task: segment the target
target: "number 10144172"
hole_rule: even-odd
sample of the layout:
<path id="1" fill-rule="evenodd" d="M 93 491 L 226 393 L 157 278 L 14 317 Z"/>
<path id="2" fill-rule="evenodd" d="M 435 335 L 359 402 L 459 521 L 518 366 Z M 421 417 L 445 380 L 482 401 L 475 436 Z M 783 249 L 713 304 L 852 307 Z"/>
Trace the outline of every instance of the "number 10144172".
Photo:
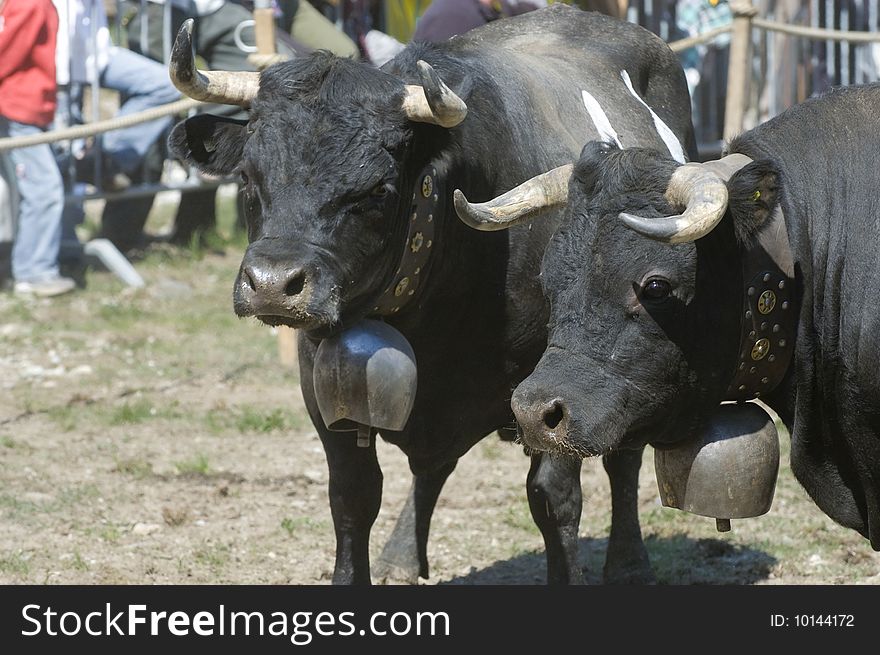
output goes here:
<path id="1" fill-rule="evenodd" d="M 771 627 L 855 627 L 854 615 L 850 614 L 796 614 L 789 616 L 781 614 L 771 614 Z"/>

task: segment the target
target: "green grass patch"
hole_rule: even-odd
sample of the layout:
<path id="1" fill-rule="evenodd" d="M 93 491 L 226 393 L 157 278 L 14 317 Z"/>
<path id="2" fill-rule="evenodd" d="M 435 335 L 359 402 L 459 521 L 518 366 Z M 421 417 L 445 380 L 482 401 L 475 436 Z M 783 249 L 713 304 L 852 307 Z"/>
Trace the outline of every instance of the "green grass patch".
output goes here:
<path id="1" fill-rule="evenodd" d="M 118 527 L 112 523 L 101 528 L 98 534 L 99 538 L 104 541 L 115 544 L 120 540 L 122 533 Z"/>
<path id="2" fill-rule="evenodd" d="M 310 517 L 298 517 L 294 518 L 286 517 L 280 523 L 281 528 L 291 537 L 299 530 L 304 529 L 308 530 L 321 529 L 326 527 L 326 522 L 314 519 Z"/>
<path id="3" fill-rule="evenodd" d="M 132 403 L 127 402 L 113 410 L 110 417 L 110 421 L 111 425 L 123 425 L 140 423 L 150 419 L 155 415 L 156 411 L 151 402 L 147 400 L 139 400 Z"/>
<path id="4" fill-rule="evenodd" d="M 89 567 L 88 563 L 84 560 L 79 552 L 75 551 L 74 555 L 71 561 L 71 566 L 74 570 L 81 571 L 87 571 Z"/>
<path id="5" fill-rule="evenodd" d="M 131 402 L 126 402 L 122 405 L 113 409 L 108 420 L 111 425 L 128 425 L 141 423 L 154 419 L 178 419 L 181 415 L 177 408 L 179 403 L 173 402 L 168 407 L 158 407 L 151 401 L 147 399 L 141 399 Z"/>
<path id="6" fill-rule="evenodd" d="M 247 407 L 242 410 L 236 421 L 236 428 L 242 432 L 259 432 L 266 433 L 284 429 L 288 426 L 288 418 L 282 410 L 276 409 L 266 412 Z"/>
<path id="7" fill-rule="evenodd" d="M 193 475 L 206 475 L 211 471 L 209 461 L 206 455 L 200 453 L 189 459 L 180 461 L 174 463 L 175 468 L 179 474 L 184 475 L 188 474 Z"/>
<path id="8" fill-rule="evenodd" d="M 209 567 L 212 571 L 216 571 L 224 567 L 230 558 L 230 550 L 228 546 L 221 544 L 207 544 L 193 553 L 194 560 L 201 565 Z"/>
<path id="9" fill-rule="evenodd" d="M 122 330 L 130 328 L 145 321 L 151 315 L 138 306 L 130 303 L 120 304 L 113 302 L 109 302 L 98 306 L 97 317 L 104 324 L 103 327 L 111 329 Z"/>
<path id="10" fill-rule="evenodd" d="M 14 553 L 6 556 L 0 557 L 0 572 L 11 574 L 25 575 L 29 573 L 30 569 L 29 562 L 22 553 Z"/>
<path id="11" fill-rule="evenodd" d="M 78 416 L 79 410 L 71 405 L 51 407 L 48 411 L 48 415 L 64 432 L 70 432 L 76 429 L 78 422 Z"/>
<path id="12" fill-rule="evenodd" d="M 269 434 L 277 431 L 298 430 L 305 426 L 304 418 L 291 411 L 279 408 L 267 409 L 246 405 L 241 407 L 231 408 L 222 407 L 213 409 L 205 414 L 204 422 L 209 432 L 216 435 L 220 435 L 227 432 Z"/>
<path id="13" fill-rule="evenodd" d="M 527 503 L 523 502 L 516 502 L 508 507 L 503 516 L 503 522 L 510 527 L 530 532 L 534 532 L 536 529 L 534 521 Z"/>

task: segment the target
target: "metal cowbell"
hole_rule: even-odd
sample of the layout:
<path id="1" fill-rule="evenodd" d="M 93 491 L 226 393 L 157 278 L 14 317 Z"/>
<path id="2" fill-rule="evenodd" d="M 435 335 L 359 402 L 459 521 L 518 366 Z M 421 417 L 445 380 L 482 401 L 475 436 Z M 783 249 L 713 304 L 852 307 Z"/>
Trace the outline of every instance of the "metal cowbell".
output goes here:
<path id="1" fill-rule="evenodd" d="M 777 431 L 773 419 L 756 403 L 721 404 L 709 421 L 701 436 L 675 448 L 655 450 L 655 470 L 662 504 L 696 514 L 715 518 L 719 531 L 729 530 L 729 519 L 760 516 L 770 510 L 774 494 L 779 462 L 779 447 Z"/>
<path id="2" fill-rule="evenodd" d="M 359 445 L 364 445 L 365 426 L 399 432 L 405 427 L 414 403 L 417 386 L 417 371 L 414 351 L 404 336 L 394 328 L 380 321 L 365 319 L 339 334 L 325 339 L 318 346 L 314 362 L 313 379 L 318 408 L 328 429 L 335 431 L 360 431 Z"/>

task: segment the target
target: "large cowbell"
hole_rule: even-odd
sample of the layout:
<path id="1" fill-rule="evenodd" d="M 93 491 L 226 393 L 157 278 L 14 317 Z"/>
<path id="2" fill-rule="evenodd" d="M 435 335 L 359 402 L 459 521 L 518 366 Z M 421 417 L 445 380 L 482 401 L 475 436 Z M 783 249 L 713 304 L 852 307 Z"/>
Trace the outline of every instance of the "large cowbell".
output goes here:
<path id="1" fill-rule="evenodd" d="M 777 430 L 771 418 L 758 404 L 750 403 L 722 404 L 716 410 L 701 436 L 678 447 L 666 450 L 655 449 L 655 468 L 662 504 L 696 514 L 715 518 L 718 531 L 730 530 L 730 519 L 760 516 L 770 510 L 774 494 L 779 462 L 779 447 Z"/>
<path id="2" fill-rule="evenodd" d="M 315 393 L 319 410 L 326 425 L 332 431 L 358 431 L 358 446 L 369 446 L 370 427 L 398 431 L 405 427 L 414 403 L 417 386 L 417 372 L 415 356 L 412 347 L 403 335 L 392 327 L 380 321 L 365 319 L 337 335 L 325 339 L 320 343 L 315 356 L 313 375 Z"/>

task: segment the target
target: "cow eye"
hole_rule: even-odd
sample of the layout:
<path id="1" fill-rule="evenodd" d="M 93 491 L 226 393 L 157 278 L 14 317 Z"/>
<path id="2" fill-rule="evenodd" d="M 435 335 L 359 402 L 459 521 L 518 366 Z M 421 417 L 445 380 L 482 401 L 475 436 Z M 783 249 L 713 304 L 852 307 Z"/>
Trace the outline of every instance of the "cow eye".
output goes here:
<path id="1" fill-rule="evenodd" d="M 647 281 L 642 290 L 642 295 L 653 300 L 661 300 L 666 298 L 672 293 L 672 285 L 666 280 L 658 278 L 654 278 Z"/>
<path id="2" fill-rule="evenodd" d="M 387 185 L 383 183 L 373 188 L 371 192 L 371 196 L 378 198 L 384 198 L 388 193 L 388 189 Z"/>
<path id="3" fill-rule="evenodd" d="M 247 185 L 249 182 L 249 176 L 243 171 L 240 172 L 240 177 L 242 184 Z"/>

